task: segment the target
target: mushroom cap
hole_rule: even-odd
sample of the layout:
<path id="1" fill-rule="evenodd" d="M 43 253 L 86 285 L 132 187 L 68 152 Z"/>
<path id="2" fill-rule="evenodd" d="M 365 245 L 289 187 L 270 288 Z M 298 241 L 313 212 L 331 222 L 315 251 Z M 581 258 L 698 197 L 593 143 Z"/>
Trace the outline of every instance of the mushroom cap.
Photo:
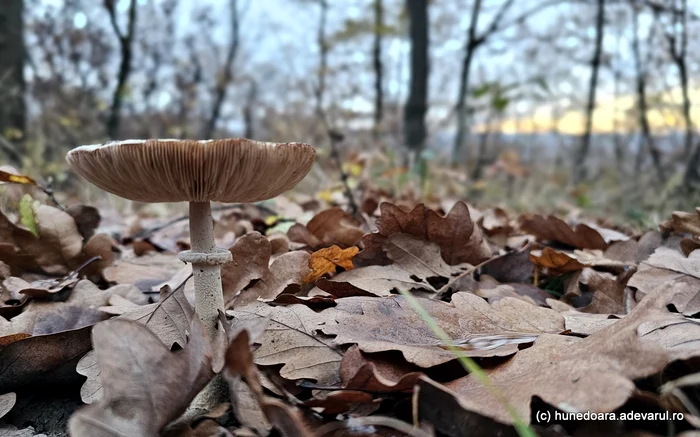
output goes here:
<path id="1" fill-rule="evenodd" d="M 110 142 L 102 145 L 81 146 L 69 151 L 66 158 L 73 170 L 99 188 L 127 199 L 151 203 L 188 201 L 193 202 L 217 201 L 230 203 L 239 202 L 254 202 L 273 198 L 293 187 L 307 175 L 315 160 L 315 150 L 309 145 L 301 143 L 269 143 L 240 138 L 201 141 L 169 139 L 130 140 Z"/>

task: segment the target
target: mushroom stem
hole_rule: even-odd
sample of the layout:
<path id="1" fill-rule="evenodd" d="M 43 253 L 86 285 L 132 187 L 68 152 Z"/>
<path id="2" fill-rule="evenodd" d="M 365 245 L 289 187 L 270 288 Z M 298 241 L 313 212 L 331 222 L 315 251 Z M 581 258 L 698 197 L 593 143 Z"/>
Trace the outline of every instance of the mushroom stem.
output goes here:
<path id="1" fill-rule="evenodd" d="M 192 262 L 195 292 L 195 310 L 211 339 L 215 337 L 219 318 L 218 311 L 224 311 L 224 306 L 220 271 L 221 265 L 231 261 L 231 254 L 228 250 L 220 249 L 215 246 L 210 202 L 190 202 L 190 228 L 191 250 L 180 253 L 180 259 L 185 262 Z"/>

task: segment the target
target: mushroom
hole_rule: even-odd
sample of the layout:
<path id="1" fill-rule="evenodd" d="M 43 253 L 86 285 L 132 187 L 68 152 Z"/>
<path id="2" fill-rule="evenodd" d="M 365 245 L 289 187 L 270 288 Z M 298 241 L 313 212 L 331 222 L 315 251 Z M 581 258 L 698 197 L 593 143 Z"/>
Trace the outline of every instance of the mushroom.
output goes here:
<path id="1" fill-rule="evenodd" d="M 215 336 L 219 310 L 224 311 L 224 306 L 220 270 L 222 265 L 233 260 L 230 251 L 215 247 L 210 201 L 230 203 L 254 202 L 272 198 L 292 188 L 306 176 L 315 161 L 315 151 L 311 146 L 301 143 L 268 143 L 239 138 L 228 139 L 199 141 L 170 139 L 131 140 L 110 142 L 102 145 L 81 146 L 69 151 L 66 158 L 73 170 L 99 188 L 127 199 L 151 203 L 188 201 L 190 210 L 191 250 L 179 253 L 179 258 L 184 262 L 192 263 L 195 289 L 195 310 L 211 338 Z"/>

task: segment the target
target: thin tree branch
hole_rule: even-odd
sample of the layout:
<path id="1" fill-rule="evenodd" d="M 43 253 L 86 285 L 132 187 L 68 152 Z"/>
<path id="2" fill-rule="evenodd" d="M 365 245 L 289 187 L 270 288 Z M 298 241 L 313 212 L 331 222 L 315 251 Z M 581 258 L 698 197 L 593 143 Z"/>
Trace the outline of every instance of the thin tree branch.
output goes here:
<path id="1" fill-rule="evenodd" d="M 233 63 L 238 51 L 240 36 L 240 31 L 239 14 L 237 0 L 230 0 L 231 26 L 231 43 L 228 49 L 223 69 L 222 76 L 216 78 L 216 92 L 211 114 L 208 120 L 203 134 L 203 138 L 211 138 L 214 133 L 215 128 L 220 116 L 222 106 L 227 94 L 228 87 L 233 77 L 232 70 Z"/>
<path id="2" fill-rule="evenodd" d="M 136 18 L 137 0 L 131 0 L 128 12 L 127 32 L 124 35 L 120 30 L 116 19 L 115 4 L 114 0 L 105 0 L 104 5 L 108 12 L 112 26 L 119 40 L 121 52 L 121 61 L 118 73 L 117 84 L 113 94 L 110 112 L 106 127 L 108 136 L 112 139 L 117 138 L 125 87 L 131 71 L 132 47 L 134 40 L 134 33 Z"/>

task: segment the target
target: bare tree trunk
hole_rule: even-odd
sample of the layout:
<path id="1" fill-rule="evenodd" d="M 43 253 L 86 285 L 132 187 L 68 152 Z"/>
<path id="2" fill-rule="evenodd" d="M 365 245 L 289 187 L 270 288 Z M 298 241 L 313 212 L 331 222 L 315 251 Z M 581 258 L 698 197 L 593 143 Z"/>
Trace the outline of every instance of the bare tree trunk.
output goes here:
<path id="1" fill-rule="evenodd" d="M 481 6 L 481 0 L 474 0 L 467 38 L 465 45 L 465 52 L 462 65 L 460 78 L 459 93 L 456 107 L 457 119 L 457 130 L 453 146 L 452 157 L 452 163 L 455 164 L 459 161 L 459 156 L 462 152 L 465 141 L 468 135 L 467 130 L 467 119 L 466 96 L 468 90 L 471 66 L 474 52 L 478 44 L 476 44 L 476 32 Z"/>
<path id="2" fill-rule="evenodd" d="M 605 0 L 597 0 L 596 36 L 594 54 L 591 63 L 591 72 L 586 113 L 586 120 L 585 131 L 580 145 L 575 156 L 573 172 L 573 182 L 576 184 L 583 182 L 587 177 L 587 168 L 586 163 L 589 153 L 592 131 L 593 117 L 596 104 L 596 94 L 599 70 L 601 58 L 605 16 Z"/>
<path id="3" fill-rule="evenodd" d="M 128 12 L 127 27 L 126 33 L 121 32 L 116 17 L 115 0 L 104 0 L 104 5 L 108 12 L 113 29 L 119 40 L 121 55 L 121 60 L 117 78 L 117 85 L 114 91 L 109 115 L 106 126 L 108 137 L 112 139 L 117 138 L 125 89 L 131 70 L 131 64 L 133 49 L 134 33 L 136 18 L 137 0 L 131 0 Z"/>
<path id="4" fill-rule="evenodd" d="M 404 111 L 404 136 L 405 143 L 410 152 L 417 158 L 424 147 L 427 133 L 425 117 L 428 109 L 428 86 L 429 68 L 428 45 L 429 38 L 428 15 L 428 0 L 406 0 L 410 19 L 409 32 L 411 47 L 410 88 Z"/>
<path id="5" fill-rule="evenodd" d="M 243 111 L 244 125 L 245 129 L 244 133 L 244 137 L 252 139 L 255 137 L 254 122 L 255 124 L 253 110 L 255 105 L 257 101 L 257 84 L 254 78 L 250 84 L 247 97 L 245 106 Z"/>
<path id="6" fill-rule="evenodd" d="M 320 12 L 319 24 L 317 32 L 317 44 L 319 48 L 319 63 L 316 92 L 315 99 L 316 97 L 316 113 L 319 118 L 324 118 L 324 124 L 325 122 L 324 101 L 326 86 L 327 64 L 328 52 L 329 48 L 326 39 L 326 24 L 329 5 L 327 0 L 319 0 Z"/>
<path id="7" fill-rule="evenodd" d="M 640 43 L 638 34 L 639 20 L 639 15 L 637 7 L 633 5 L 633 55 L 635 63 L 636 73 L 636 88 L 638 104 L 639 120 L 642 135 L 639 153 L 642 154 L 645 149 L 649 150 L 653 164 L 657 172 L 658 177 L 661 183 L 665 183 L 666 180 L 661 160 L 661 154 L 656 145 L 650 129 L 648 118 L 648 105 L 646 97 L 646 83 L 647 77 L 646 66 L 641 57 Z M 638 156 L 636 172 L 640 171 L 641 162 L 641 158 Z"/>
<path id="8" fill-rule="evenodd" d="M 0 4 L 0 32 L 0 97 L 1 101 L 0 108 L 0 149 L 9 157 L 11 164 L 21 168 L 26 132 L 26 107 L 24 95 L 26 85 L 23 70 L 26 53 L 26 47 L 24 41 L 23 0 L 3 0 Z"/>
<path id="9" fill-rule="evenodd" d="M 383 74 L 382 51 L 382 35 L 384 31 L 383 10 L 383 0 L 374 0 L 374 10 L 375 14 L 374 31 L 373 58 L 373 62 L 375 78 L 374 124 L 373 133 L 375 140 L 379 138 L 381 134 L 381 127 L 383 116 Z"/>
<path id="10" fill-rule="evenodd" d="M 216 88 L 213 106 L 205 127 L 203 134 L 203 138 L 207 139 L 212 138 L 215 132 L 216 125 L 220 117 L 221 109 L 227 93 L 229 85 L 233 76 L 232 69 L 235 58 L 238 51 L 239 41 L 239 16 L 237 0 L 230 0 L 231 40 L 228 49 L 221 77 L 216 77 Z"/>

